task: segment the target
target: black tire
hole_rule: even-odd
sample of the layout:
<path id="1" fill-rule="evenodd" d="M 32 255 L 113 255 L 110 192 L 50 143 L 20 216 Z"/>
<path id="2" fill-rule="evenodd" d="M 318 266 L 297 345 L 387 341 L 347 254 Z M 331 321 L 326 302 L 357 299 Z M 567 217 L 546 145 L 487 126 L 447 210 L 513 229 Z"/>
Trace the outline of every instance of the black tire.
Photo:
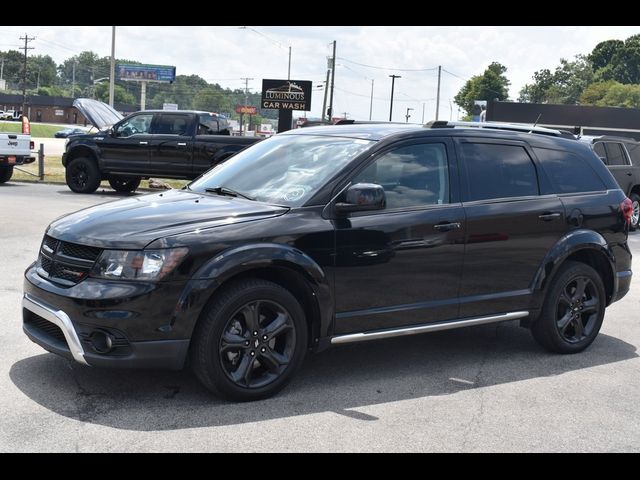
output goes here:
<path id="1" fill-rule="evenodd" d="M 630 230 L 633 231 L 637 230 L 640 226 L 640 196 L 634 193 L 632 193 L 629 198 L 632 202 L 632 216 L 630 224 Z"/>
<path id="2" fill-rule="evenodd" d="M 77 157 L 67 165 L 65 175 L 66 182 L 70 189 L 77 193 L 92 193 L 96 191 L 100 184 L 101 180 L 100 172 L 96 163 L 94 160 L 86 157 Z"/>
<path id="3" fill-rule="evenodd" d="M 307 349 L 307 324 L 302 307 L 289 291 L 277 284 L 261 279 L 245 279 L 233 283 L 218 293 L 206 308 L 195 329 L 192 339 L 190 352 L 191 365 L 197 377 L 205 387 L 218 396 L 237 401 L 252 401 L 272 396 L 286 386 L 302 363 Z M 252 318 L 250 312 L 258 312 Z"/>
<path id="4" fill-rule="evenodd" d="M 115 176 L 108 179 L 110 185 L 115 191 L 120 192 L 132 192 L 136 190 L 139 186 L 141 181 L 141 177 L 121 177 Z"/>
<path id="5" fill-rule="evenodd" d="M 562 265 L 555 277 L 551 282 L 540 317 L 531 325 L 532 333 L 537 342 L 549 351 L 566 354 L 577 353 L 587 348 L 595 339 L 601 327 L 604 316 L 606 301 L 605 291 L 603 282 L 598 272 L 588 265 L 580 262 L 569 261 Z"/>
<path id="6" fill-rule="evenodd" d="M 0 184 L 8 181 L 11 179 L 13 172 L 13 166 L 3 166 L 1 167 L 0 168 Z"/>

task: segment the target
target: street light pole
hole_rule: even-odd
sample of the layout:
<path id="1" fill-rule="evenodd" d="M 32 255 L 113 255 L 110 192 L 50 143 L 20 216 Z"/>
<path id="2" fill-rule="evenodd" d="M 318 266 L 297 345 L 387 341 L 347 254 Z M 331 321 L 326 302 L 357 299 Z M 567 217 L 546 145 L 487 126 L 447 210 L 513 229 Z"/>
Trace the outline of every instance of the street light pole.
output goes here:
<path id="1" fill-rule="evenodd" d="M 112 25 L 112 40 L 111 49 L 110 72 L 109 97 L 109 105 L 113 108 L 114 102 L 115 80 L 115 41 L 116 27 Z"/>
<path id="2" fill-rule="evenodd" d="M 398 78 L 402 78 L 401 76 L 397 75 L 390 75 L 388 76 L 392 78 L 391 97 L 390 102 L 390 106 L 389 121 L 392 121 L 393 101 L 394 91 L 394 87 L 395 79 Z"/>
<path id="3" fill-rule="evenodd" d="M 406 123 L 408 123 L 408 119 L 412 116 L 408 113 L 411 111 L 415 109 L 408 107 L 407 106 L 405 118 L 406 118 Z"/>

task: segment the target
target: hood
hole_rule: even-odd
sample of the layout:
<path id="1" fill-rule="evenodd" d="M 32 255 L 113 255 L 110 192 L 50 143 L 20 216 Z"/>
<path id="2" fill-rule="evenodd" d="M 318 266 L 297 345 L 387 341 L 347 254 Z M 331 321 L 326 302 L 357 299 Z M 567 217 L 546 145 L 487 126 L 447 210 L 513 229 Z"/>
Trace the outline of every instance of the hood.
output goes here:
<path id="1" fill-rule="evenodd" d="M 79 98 L 73 101 L 73 106 L 76 108 L 86 117 L 89 122 L 99 130 L 103 130 L 111 126 L 124 118 L 121 114 L 105 103 L 100 101 L 86 98 Z"/>
<path id="2" fill-rule="evenodd" d="M 78 244 L 115 249 L 142 249 L 151 242 L 157 239 L 178 234 L 277 216 L 287 212 L 288 208 L 276 206 L 230 197 L 196 193 L 185 190 L 171 190 L 166 192 L 135 197 L 114 201 L 84 209 L 56 220 L 49 226 L 47 234 L 57 239 Z"/>

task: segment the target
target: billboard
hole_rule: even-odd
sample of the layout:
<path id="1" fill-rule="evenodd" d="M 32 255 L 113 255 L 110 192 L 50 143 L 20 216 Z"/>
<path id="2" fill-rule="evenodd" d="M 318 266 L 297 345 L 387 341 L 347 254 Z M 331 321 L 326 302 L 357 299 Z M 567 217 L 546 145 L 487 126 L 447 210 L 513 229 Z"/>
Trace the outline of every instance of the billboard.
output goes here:
<path id="1" fill-rule="evenodd" d="M 261 108 L 268 109 L 277 109 L 294 110 L 311 111 L 311 95 L 312 81 L 292 80 L 263 79 L 262 86 Z"/>
<path id="2" fill-rule="evenodd" d="M 236 105 L 235 110 L 236 113 L 241 114 L 256 115 L 257 113 L 257 107 L 253 106 L 241 105 Z"/>
<path id="3" fill-rule="evenodd" d="M 117 68 L 118 74 L 118 79 L 126 81 L 166 82 L 170 83 L 175 81 L 176 73 L 176 66 L 148 65 L 140 65 L 118 64 Z"/>

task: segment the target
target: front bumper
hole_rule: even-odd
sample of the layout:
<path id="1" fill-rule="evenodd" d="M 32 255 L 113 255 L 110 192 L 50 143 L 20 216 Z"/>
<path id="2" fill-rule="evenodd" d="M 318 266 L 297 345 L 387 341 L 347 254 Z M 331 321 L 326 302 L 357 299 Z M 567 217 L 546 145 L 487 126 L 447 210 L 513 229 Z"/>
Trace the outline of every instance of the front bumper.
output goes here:
<path id="1" fill-rule="evenodd" d="M 183 315 L 180 319 L 171 316 L 178 297 L 184 285 L 139 284 L 131 286 L 121 284 L 115 291 L 113 285 L 93 279 L 88 279 L 70 288 L 61 288 L 38 276 L 31 266 L 25 273 L 23 308 L 23 331 L 34 342 L 46 350 L 85 365 L 103 367 L 181 369 L 185 361 L 189 345 L 190 330 L 188 335 Z M 108 349 L 101 348 L 95 341 L 100 338 L 109 342 Z"/>

